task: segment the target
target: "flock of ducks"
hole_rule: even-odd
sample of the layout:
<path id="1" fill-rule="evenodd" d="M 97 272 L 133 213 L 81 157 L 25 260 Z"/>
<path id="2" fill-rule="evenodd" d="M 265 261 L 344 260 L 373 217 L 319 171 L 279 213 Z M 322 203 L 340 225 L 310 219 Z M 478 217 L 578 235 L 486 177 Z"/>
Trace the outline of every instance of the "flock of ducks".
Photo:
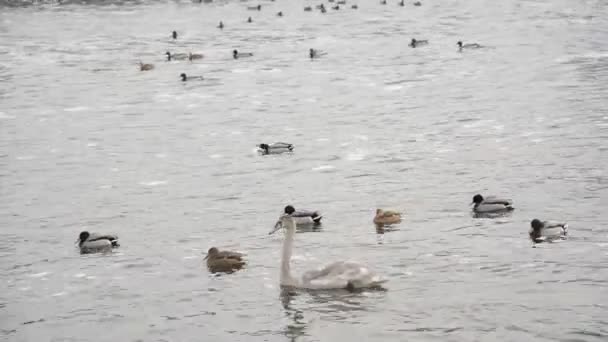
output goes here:
<path id="1" fill-rule="evenodd" d="M 386 280 L 365 265 L 350 261 L 338 261 L 317 269 L 311 270 L 299 275 L 292 274 L 290 265 L 296 228 L 300 226 L 319 226 L 323 217 L 319 211 L 297 210 L 289 204 L 284 209 L 274 227 L 268 234 L 272 234 L 281 229 L 285 229 L 285 237 L 283 241 L 280 274 L 280 282 L 282 286 L 312 289 L 344 289 L 373 288 L 380 287 Z M 246 266 L 245 254 L 229 251 L 221 251 L 215 247 L 211 247 L 204 259 L 209 270 L 214 273 L 231 273 Z M 534 219 L 530 224 L 529 236 L 533 243 L 550 242 L 567 237 L 568 224 Z M 105 235 L 84 231 L 79 234 L 77 242 L 81 253 L 106 253 L 119 246 L 117 235 Z M 472 211 L 477 215 L 484 217 L 514 211 L 512 200 L 476 194 L 471 201 Z M 378 208 L 372 222 L 379 228 L 399 224 L 402 220 L 402 213 L 394 210 L 386 210 Z M 292 153 L 294 148 L 293 144 L 282 142 L 277 142 L 269 144 L 263 143 L 256 146 L 262 155 Z M 203 54 L 193 53 L 173 53 L 166 51 L 167 61 L 182 60 L 194 61 L 205 58 Z M 481 44 L 457 41 L 458 50 L 482 48 Z M 315 59 L 327 55 L 326 51 L 309 48 L 309 59 Z M 429 44 L 428 40 L 412 38 L 408 46 L 415 48 Z M 231 52 L 233 59 L 252 57 L 253 53 L 239 51 L 235 49 Z M 203 80 L 203 76 L 189 76 L 184 73 L 179 75 L 183 82 L 196 79 Z M 139 61 L 140 71 L 149 71 L 154 69 L 154 65 Z M 331 9 L 339 10 L 341 5 L 345 5 L 346 1 L 329 0 L 330 3 L 336 3 Z M 324 14 L 327 10 L 323 3 L 315 7 Z M 248 10 L 261 11 L 262 5 L 247 7 Z M 170 36 L 174 39 L 178 39 L 178 33 L 174 30 Z M 217 28 L 224 29 L 225 25 L 221 20 Z M 306 6 L 303 11 L 313 11 L 312 6 Z M 413 6 L 421 6 L 421 2 L 415 1 Z M 405 1 L 401 0 L 398 5 L 405 6 Z M 379 4 L 386 5 L 388 1 L 382 0 Z M 282 17 L 284 12 L 278 12 L 277 16 Z M 352 5 L 351 9 L 357 9 L 358 5 Z M 247 20 L 250 24 L 253 20 L 250 16 Z"/>
<path id="2" fill-rule="evenodd" d="M 167 57 L 166 61 L 179 61 L 188 60 L 191 62 L 205 58 L 203 54 L 188 52 L 190 53 L 180 53 L 172 54 L 169 50 L 165 54 Z M 477 43 L 470 43 L 464 44 L 461 40 L 456 43 L 460 52 L 466 49 L 476 49 L 484 47 Z M 321 58 L 329 53 L 310 47 L 308 56 L 311 60 Z M 430 44 L 428 40 L 412 38 L 408 46 L 415 48 Z M 243 58 L 252 57 L 254 53 L 248 52 L 241 52 L 235 49 L 232 52 L 232 56 L 235 60 Z M 204 76 L 189 76 L 185 73 L 181 73 L 180 78 L 182 82 L 193 80 L 204 80 Z M 334 10 L 339 10 L 341 5 L 346 5 L 346 0 L 328 0 L 328 2 L 336 4 L 330 8 Z M 154 64 L 139 62 L 140 71 L 150 71 L 155 68 Z M 323 3 L 314 7 L 322 13 L 326 13 L 328 11 Z M 260 4 L 255 6 L 248 6 L 246 10 L 261 11 L 262 7 Z M 173 40 L 178 40 L 178 34 L 175 30 L 170 34 Z M 313 11 L 313 6 L 305 6 L 304 11 L 308 12 Z M 220 21 L 217 27 L 222 30 L 225 28 L 224 22 Z M 415 1 L 412 5 L 419 6 L 423 4 L 419 1 Z M 253 19 L 250 15 L 247 19 L 247 23 L 252 23 Z M 280 11 L 275 14 L 279 17 L 283 17 L 283 12 Z M 398 6 L 405 6 L 405 1 L 401 0 Z M 358 9 L 358 5 L 354 4 L 350 6 L 353 9 Z M 379 3 L 382 5 L 387 5 L 387 1 L 383 0 Z"/>

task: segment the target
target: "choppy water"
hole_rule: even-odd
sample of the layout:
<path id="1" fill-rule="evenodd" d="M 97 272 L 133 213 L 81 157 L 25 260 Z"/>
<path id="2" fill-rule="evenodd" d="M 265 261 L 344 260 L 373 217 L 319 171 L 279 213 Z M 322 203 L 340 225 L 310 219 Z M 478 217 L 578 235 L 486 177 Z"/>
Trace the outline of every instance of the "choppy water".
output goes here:
<path id="1" fill-rule="evenodd" d="M 352 339 L 370 341 L 606 341 L 608 334 L 608 158 L 608 1 L 424 1 L 422 7 L 359 1 L 360 10 L 329 11 L 326 15 L 302 11 L 308 1 L 263 2 L 262 12 L 245 11 L 253 2 L 137 2 L 44 4 L 0 7 L 0 269 L 0 339 L 10 341 L 340 341 Z M 297 234 L 294 267 L 300 271 L 331 260 L 356 258 L 390 278 L 386 292 L 282 292 L 277 283 L 281 234 L 266 236 L 285 204 L 324 211 L 323 231 Z M 202 255 L 211 245 L 247 252 L 249 267 L 229 276 L 212 277 L 203 266 Z M 513 197 L 517 209 L 512 215 L 494 220 L 473 218 L 467 205 L 476 192 Z M 532 248 L 526 233 L 533 217 L 569 221 L 571 237 L 565 242 Z M 79 255 L 73 243 L 80 230 L 118 233 L 123 246 L 113 255 Z M 376 206 L 403 209 L 407 216 L 397 231 L 378 235 L 371 222 Z M 293 155 L 262 157 L 254 153 L 256 143 L 288 140 L 297 147 Z M 163 62 L 165 51 L 205 53 L 201 62 Z M 459 40 L 487 45 L 485 49 L 458 53 L 455 44 Z M 310 46 L 328 51 L 328 56 L 312 63 L 306 56 Z M 208 77 L 210 81 L 180 83 L 181 72 Z M 232 48 L 255 53 L 253 59 L 231 60 Z M 412 37 L 430 40 L 430 45 L 415 50 L 406 46 Z M 141 73 L 137 61 L 155 63 L 156 70 Z M 172 29 L 180 34 L 176 43 L 169 39 Z M 227 25 L 223 31 L 214 28 L 221 19 Z"/>

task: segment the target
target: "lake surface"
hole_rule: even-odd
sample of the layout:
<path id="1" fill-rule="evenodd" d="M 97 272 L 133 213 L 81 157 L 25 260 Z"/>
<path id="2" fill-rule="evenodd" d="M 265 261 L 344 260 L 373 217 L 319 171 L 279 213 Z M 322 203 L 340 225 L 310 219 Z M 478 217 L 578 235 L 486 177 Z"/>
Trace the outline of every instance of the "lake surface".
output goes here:
<path id="1" fill-rule="evenodd" d="M 173 1 L 28 3 L 21 1 L 1 1 L 0 16 L 0 341 L 607 341 L 608 330 L 608 2 L 587 0 L 425 1 L 418 7 L 359 0 L 359 9 L 304 12 L 303 7 L 317 1 L 262 1 L 262 11 L 246 10 L 259 2 L 219 1 L 203 4 Z M 293 268 L 297 273 L 337 259 L 357 259 L 389 278 L 385 291 L 333 292 L 284 291 L 278 284 L 282 234 L 267 235 L 286 204 L 324 212 L 322 230 L 296 234 Z M 247 252 L 248 267 L 232 275 L 214 276 L 204 267 L 203 256 L 211 246 Z M 527 235 L 531 218 L 563 220 L 570 224 L 570 238 L 563 242 L 532 247 Z M 494 219 L 474 218 L 468 205 L 476 192 L 513 198 L 516 209 L 512 214 Z M 110 255 L 80 255 L 73 241 L 84 230 L 119 234 L 122 246 Z M 376 207 L 402 209 L 405 218 L 395 231 L 378 234 L 372 222 Z M 285 140 L 296 145 L 292 155 L 260 156 L 255 151 L 256 144 Z M 164 52 L 206 54 L 201 61 L 165 61 Z M 483 43 L 484 49 L 457 52 L 456 41 Z M 329 55 L 310 62 L 308 48 L 324 49 Z M 179 82 L 181 72 L 206 77 L 204 81 Z M 414 49 L 406 46 L 412 38 L 429 39 L 429 45 Z M 232 49 L 255 53 L 253 58 L 232 60 Z M 139 72 L 139 60 L 156 65 L 153 71 Z"/>

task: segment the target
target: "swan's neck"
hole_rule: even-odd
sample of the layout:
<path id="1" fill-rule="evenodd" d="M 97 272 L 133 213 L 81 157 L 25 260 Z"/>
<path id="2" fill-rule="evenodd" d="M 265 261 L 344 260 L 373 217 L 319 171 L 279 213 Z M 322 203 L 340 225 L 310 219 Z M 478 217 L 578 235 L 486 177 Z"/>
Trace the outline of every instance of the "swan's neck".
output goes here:
<path id="1" fill-rule="evenodd" d="M 290 264 L 290 260 L 292 256 L 293 243 L 295 232 L 295 224 L 293 219 L 290 219 L 286 225 L 286 232 L 284 242 L 283 241 L 282 254 L 281 266 L 280 281 L 281 285 L 292 286 L 297 286 L 297 280 L 291 275 Z"/>

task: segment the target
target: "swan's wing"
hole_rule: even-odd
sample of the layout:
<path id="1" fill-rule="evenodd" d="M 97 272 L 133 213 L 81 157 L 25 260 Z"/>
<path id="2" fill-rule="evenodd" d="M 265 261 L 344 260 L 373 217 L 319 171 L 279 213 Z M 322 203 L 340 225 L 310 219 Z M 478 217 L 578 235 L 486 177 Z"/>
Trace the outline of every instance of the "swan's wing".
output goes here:
<path id="1" fill-rule="evenodd" d="M 327 289 L 346 288 L 349 283 L 356 288 L 375 287 L 386 281 L 365 266 L 355 262 L 349 261 L 344 262 L 335 262 L 326 266 L 321 269 L 307 272 L 302 278 L 306 287 L 316 289 Z"/>

